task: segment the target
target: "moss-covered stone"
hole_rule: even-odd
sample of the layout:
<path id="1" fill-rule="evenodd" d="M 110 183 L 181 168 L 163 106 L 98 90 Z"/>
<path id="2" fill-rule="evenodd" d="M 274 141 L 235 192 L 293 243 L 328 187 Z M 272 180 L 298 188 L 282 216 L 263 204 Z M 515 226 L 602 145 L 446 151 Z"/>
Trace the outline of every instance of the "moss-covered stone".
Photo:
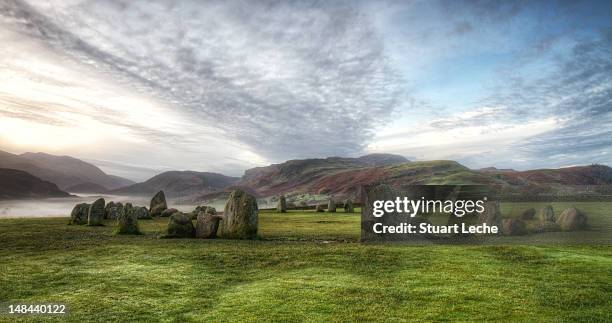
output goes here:
<path id="1" fill-rule="evenodd" d="M 154 216 L 159 216 L 161 215 L 163 211 L 167 209 L 167 205 L 165 195 L 163 191 L 159 191 L 152 199 L 150 203 L 150 207 L 149 209 L 151 216 L 156 217 Z"/>
<path id="2" fill-rule="evenodd" d="M 100 198 L 90 205 L 88 212 L 88 216 L 87 225 L 90 226 L 99 226 L 103 225 L 102 220 L 103 222 L 105 210 L 105 200 L 102 198 Z"/>
<path id="3" fill-rule="evenodd" d="M 152 219 L 152 217 L 146 207 L 134 207 L 134 212 L 138 220 L 139 219 Z"/>
<path id="4" fill-rule="evenodd" d="M 71 212 L 69 224 L 82 225 L 87 223 L 87 220 L 90 204 L 86 203 L 82 203 L 75 205 L 75 206 Z"/>
<path id="5" fill-rule="evenodd" d="M 119 213 L 117 220 L 117 229 L 116 233 L 119 234 L 136 234 L 134 235 L 142 234 L 139 229 L 138 220 L 137 216 L 135 213 L 131 203 L 126 203 L 125 207 L 122 207 Z"/>
<path id="6" fill-rule="evenodd" d="M 572 231 L 579 230 L 587 228 L 587 216 L 576 208 L 568 208 L 563 211 L 559 216 L 556 222 L 560 227 L 564 231 Z"/>
<path id="7" fill-rule="evenodd" d="M 196 232 L 195 234 L 196 238 L 207 239 L 212 239 L 216 237 L 219 225 L 220 217 L 214 214 L 204 212 L 200 212 L 197 217 L 196 226 Z"/>
<path id="8" fill-rule="evenodd" d="M 191 216 L 187 214 L 180 212 L 175 212 L 170 216 L 167 228 L 166 234 L 163 238 L 193 238 L 195 235 L 195 229 L 192 222 Z"/>
<path id="9" fill-rule="evenodd" d="M 220 225 L 219 236 L 224 238 L 247 239 L 251 239 L 257 237 L 258 223 L 258 206 L 255 197 L 241 190 L 236 190 L 231 193 L 225 207 L 222 221 Z"/>
<path id="10" fill-rule="evenodd" d="M 165 209 L 165 210 L 161 212 L 159 216 L 164 217 L 169 217 L 173 214 L 177 212 L 178 212 L 178 210 L 174 208 L 169 208 L 171 209 Z"/>

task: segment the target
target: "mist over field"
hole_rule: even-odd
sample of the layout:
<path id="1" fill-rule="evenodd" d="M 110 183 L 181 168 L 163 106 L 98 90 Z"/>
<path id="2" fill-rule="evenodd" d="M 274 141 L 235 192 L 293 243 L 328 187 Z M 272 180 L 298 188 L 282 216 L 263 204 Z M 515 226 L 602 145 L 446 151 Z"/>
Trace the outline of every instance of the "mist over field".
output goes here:
<path id="1" fill-rule="evenodd" d="M 128 202 L 134 205 L 149 207 L 150 197 L 140 196 L 99 195 L 80 195 L 75 197 L 63 198 L 31 199 L 21 200 L 0 200 L 0 218 L 41 217 L 69 217 L 74 206 L 79 203 L 91 203 L 101 196 L 107 202 L 111 201 L 124 203 Z M 174 200 L 168 198 L 169 206 L 185 212 L 191 212 L 195 207 L 195 205 L 189 204 L 174 203 Z M 222 205 L 218 205 L 213 203 L 214 207 L 222 207 Z"/>

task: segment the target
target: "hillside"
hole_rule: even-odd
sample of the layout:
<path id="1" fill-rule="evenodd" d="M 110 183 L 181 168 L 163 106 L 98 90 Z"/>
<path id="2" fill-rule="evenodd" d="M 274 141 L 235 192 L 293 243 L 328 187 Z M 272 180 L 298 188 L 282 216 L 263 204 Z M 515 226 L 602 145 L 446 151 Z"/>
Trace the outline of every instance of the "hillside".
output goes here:
<path id="1" fill-rule="evenodd" d="M 0 199 L 36 198 L 61 197 L 67 197 L 71 195 L 66 192 L 62 191 L 54 184 L 47 181 L 44 181 L 24 171 L 11 169 L 0 168 L 0 190 Z"/>
<path id="2" fill-rule="evenodd" d="M 299 191 L 303 191 L 313 183 L 326 177 L 347 171 L 352 170 L 361 172 L 373 167 L 379 167 L 407 162 L 408 160 L 401 156 L 388 154 L 374 154 L 355 158 L 332 157 L 321 159 L 292 160 L 279 164 L 274 164 L 269 166 L 253 168 L 246 171 L 239 184 L 253 189 L 263 195 L 274 195 L 282 192 Z"/>
<path id="3" fill-rule="evenodd" d="M 144 182 L 131 185 L 126 187 L 111 191 L 110 194 L 137 195 L 151 195 L 160 190 L 164 191 L 167 197 L 183 197 L 198 194 L 204 194 L 214 192 L 233 185 L 239 181 L 239 178 L 226 176 L 221 174 L 206 172 L 184 171 L 168 171 L 155 176 Z"/>
<path id="4" fill-rule="evenodd" d="M 135 183 L 127 179 L 106 174 L 96 166 L 72 157 L 66 156 L 57 156 L 44 153 L 26 153 L 18 155 L 0 151 L 0 167 L 14 169 L 22 170 L 42 179 L 56 184 L 62 189 L 79 184 L 86 183 L 93 183 L 108 188 L 118 188 Z"/>

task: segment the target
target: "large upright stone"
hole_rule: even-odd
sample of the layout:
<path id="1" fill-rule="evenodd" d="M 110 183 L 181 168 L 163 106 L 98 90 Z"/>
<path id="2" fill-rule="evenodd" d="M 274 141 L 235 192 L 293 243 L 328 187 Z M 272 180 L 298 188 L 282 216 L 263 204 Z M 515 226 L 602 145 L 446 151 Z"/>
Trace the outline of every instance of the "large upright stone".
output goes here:
<path id="1" fill-rule="evenodd" d="M 478 216 L 478 223 L 485 223 L 490 226 L 497 226 L 499 232 L 503 231 L 502 230 L 502 218 L 500 208 L 500 201 L 485 201 L 484 211 Z"/>
<path id="2" fill-rule="evenodd" d="M 334 198 L 330 198 L 328 202 L 328 212 L 336 212 L 336 202 Z"/>
<path id="3" fill-rule="evenodd" d="M 115 203 L 113 201 L 109 201 L 111 202 L 106 203 L 106 205 L 104 209 L 104 219 L 110 219 L 110 215 L 111 209 L 115 207 Z"/>
<path id="4" fill-rule="evenodd" d="M 167 209 L 167 205 L 165 195 L 163 191 L 159 191 L 152 199 L 150 203 L 150 207 L 149 209 L 151 216 L 155 217 L 156 216 L 160 216 L 163 211 Z"/>
<path id="5" fill-rule="evenodd" d="M 126 205 L 121 208 L 118 215 L 117 220 L 117 229 L 116 234 L 141 234 L 139 229 L 138 220 L 131 203 L 126 203 Z"/>
<path id="6" fill-rule="evenodd" d="M 180 212 L 176 212 L 171 215 L 168 224 L 166 238 L 193 238 L 195 234 L 195 229 L 192 222 L 191 215 Z"/>
<path id="7" fill-rule="evenodd" d="M 90 226 L 98 226 L 103 225 L 102 222 L 104 218 L 105 208 L 105 201 L 103 198 L 98 198 L 94 203 L 93 202 L 89 208 L 88 215 L 88 220 L 87 225 Z"/>
<path id="8" fill-rule="evenodd" d="M 284 213 L 288 212 L 287 211 L 287 206 L 286 197 L 283 195 L 282 194 L 279 198 L 277 205 L 277 212 Z"/>
<path id="9" fill-rule="evenodd" d="M 120 214 L 121 210 L 123 209 L 123 205 L 121 202 L 117 202 L 109 209 L 107 217 L 109 219 L 117 219 Z"/>
<path id="10" fill-rule="evenodd" d="M 562 230 L 567 231 L 571 231 L 585 229 L 587 226 L 587 216 L 575 208 L 568 208 L 563 211 L 559 216 L 556 222 Z"/>
<path id="11" fill-rule="evenodd" d="M 354 213 L 354 209 L 352 200 L 347 198 L 344 204 L 344 211 L 347 213 Z"/>
<path id="12" fill-rule="evenodd" d="M 212 212 L 208 212 L 200 211 L 197 217 L 196 228 L 196 238 L 207 239 L 212 239 L 216 237 L 219 225 L 220 217 Z"/>
<path id="13" fill-rule="evenodd" d="M 555 222 L 555 217 L 553 207 L 549 205 L 540 210 L 538 217 L 540 223 L 552 222 Z"/>
<path id="14" fill-rule="evenodd" d="M 71 218 L 69 224 L 81 225 L 87 223 L 87 220 L 90 204 L 86 203 L 82 203 L 75 205 L 71 213 Z"/>
<path id="15" fill-rule="evenodd" d="M 258 224 L 258 206 L 255 197 L 241 190 L 232 191 L 225 206 L 222 221 L 220 225 L 219 236 L 224 238 L 249 239 L 255 238 L 257 236 Z"/>

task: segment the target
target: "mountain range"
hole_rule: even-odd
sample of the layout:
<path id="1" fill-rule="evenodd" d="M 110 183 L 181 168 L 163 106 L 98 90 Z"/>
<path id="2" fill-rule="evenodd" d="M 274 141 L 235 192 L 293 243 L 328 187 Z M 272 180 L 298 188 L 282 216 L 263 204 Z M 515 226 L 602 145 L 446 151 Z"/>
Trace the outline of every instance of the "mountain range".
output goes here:
<path id="1" fill-rule="evenodd" d="M 69 156 L 59 156 L 43 153 L 32 153 L 28 152 L 20 155 L 8 153 L 4 151 L 0 151 L 0 168 L 22 170 L 43 180 L 55 183 L 60 189 L 65 190 L 73 186 L 86 183 L 90 183 L 98 185 L 106 189 L 114 189 L 134 184 L 133 181 L 120 177 L 107 174 L 97 167 L 91 164 Z"/>
<path id="2" fill-rule="evenodd" d="M 56 184 L 46 181 L 44 181 L 24 171 L 11 169 L 0 168 L 0 190 L 0 199 L 42 198 L 53 197 L 67 197 L 71 195 L 59 189 Z"/>
<path id="3" fill-rule="evenodd" d="M 588 186 L 612 185 L 612 168 L 602 165 L 580 166 L 556 169 L 544 169 L 520 171 L 490 167 L 478 170 L 470 169 L 454 161 L 445 160 L 412 162 L 401 156 L 389 154 L 373 154 L 355 158 L 337 157 L 291 160 L 277 164 L 249 169 L 239 178 L 215 173 L 188 171 L 170 171 L 159 174 L 142 183 L 134 183 L 129 180 L 106 174 L 96 166 L 68 156 L 57 156 L 41 153 L 28 153 L 17 155 L 0 151 L 0 168 L 10 168 L 24 171 L 45 181 L 58 184 L 59 188 L 71 192 L 78 192 L 151 196 L 162 189 L 169 198 L 177 198 L 190 203 L 201 203 L 207 201 L 226 198 L 231 190 L 240 187 L 262 199 L 284 194 L 295 200 L 314 200 L 328 196 L 357 198 L 361 185 L 376 183 L 401 184 L 484 184 L 503 188 L 503 192 L 514 194 L 579 194 Z M 24 192 L 16 195 L 28 196 L 35 193 Z M 17 180 L 14 173 L 11 180 Z"/>

